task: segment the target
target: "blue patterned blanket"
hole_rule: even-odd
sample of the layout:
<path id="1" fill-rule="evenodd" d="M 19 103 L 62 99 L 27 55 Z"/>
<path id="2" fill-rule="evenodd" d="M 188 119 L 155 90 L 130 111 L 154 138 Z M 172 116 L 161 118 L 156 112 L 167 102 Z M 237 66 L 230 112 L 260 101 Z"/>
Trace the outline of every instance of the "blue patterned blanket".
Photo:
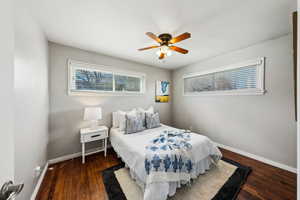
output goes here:
<path id="1" fill-rule="evenodd" d="M 190 181 L 192 172 L 193 174 L 195 164 L 192 158 L 192 152 L 191 154 L 192 146 L 190 143 L 190 133 L 186 133 L 181 131 L 168 130 L 170 131 L 164 131 L 157 137 L 152 140 L 146 147 L 145 170 L 147 174 L 147 183 L 167 181 Z"/>

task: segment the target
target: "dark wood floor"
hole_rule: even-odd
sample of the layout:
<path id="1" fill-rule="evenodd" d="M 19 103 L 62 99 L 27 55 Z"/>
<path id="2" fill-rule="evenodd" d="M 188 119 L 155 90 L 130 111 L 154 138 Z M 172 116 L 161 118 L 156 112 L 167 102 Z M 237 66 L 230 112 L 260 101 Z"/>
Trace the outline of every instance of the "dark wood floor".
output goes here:
<path id="1" fill-rule="evenodd" d="M 115 153 L 111 149 L 105 159 L 102 153 L 88 156 L 86 160 L 86 164 L 81 164 L 81 159 L 79 158 L 74 159 L 51 165 L 45 176 L 36 200 L 108 200 L 102 180 L 101 171 L 119 163 Z M 288 199 L 292 200 L 296 199 L 296 174 L 285 171 L 260 162 L 240 155 L 226 150 L 220 149 L 225 157 L 231 159 L 245 165 L 252 167 L 253 170 L 243 187 L 237 199 L 240 200 L 248 200 L 269 199 L 276 200 L 283 199 L 287 200 Z"/>

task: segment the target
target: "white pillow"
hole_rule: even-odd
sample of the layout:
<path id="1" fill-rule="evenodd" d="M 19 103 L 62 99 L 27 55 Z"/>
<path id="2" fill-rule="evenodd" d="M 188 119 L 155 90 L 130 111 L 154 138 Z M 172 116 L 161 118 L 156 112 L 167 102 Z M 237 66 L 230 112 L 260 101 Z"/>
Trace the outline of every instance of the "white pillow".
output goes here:
<path id="1" fill-rule="evenodd" d="M 120 129 L 122 131 L 124 131 L 126 127 L 126 115 L 135 116 L 137 116 L 137 111 L 138 110 L 134 109 L 128 112 L 120 111 L 118 111 L 119 130 Z"/>
<path id="2" fill-rule="evenodd" d="M 141 112 L 154 114 L 154 110 L 153 106 L 151 106 L 146 110 L 142 108 L 138 108 L 138 111 Z"/>
<path id="3" fill-rule="evenodd" d="M 112 119 L 113 126 L 114 128 L 118 128 L 119 126 L 119 121 L 118 112 L 113 112 L 112 115 L 113 121 Z"/>

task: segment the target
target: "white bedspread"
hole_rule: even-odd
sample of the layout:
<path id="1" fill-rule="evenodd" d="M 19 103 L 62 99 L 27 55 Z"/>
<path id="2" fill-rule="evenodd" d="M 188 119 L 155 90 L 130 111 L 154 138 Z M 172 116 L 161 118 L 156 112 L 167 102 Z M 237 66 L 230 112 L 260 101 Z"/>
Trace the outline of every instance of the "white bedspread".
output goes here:
<path id="1" fill-rule="evenodd" d="M 146 154 L 145 148 L 153 138 L 157 137 L 163 130 L 176 130 L 175 128 L 164 125 L 160 127 L 146 130 L 145 131 L 133 134 L 126 134 L 118 129 L 112 128 L 110 132 L 110 140 L 112 145 L 114 149 L 130 169 L 132 175 L 136 180 L 139 185 L 144 189 L 144 200 L 165 200 L 168 195 L 174 195 L 177 187 L 180 187 L 180 183 L 171 182 L 167 183 L 153 183 L 149 185 L 146 185 L 146 174 L 145 167 L 144 163 Z M 193 158 L 197 164 L 197 173 L 198 175 L 205 172 L 205 170 L 208 170 L 210 165 L 212 161 L 211 156 L 217 156 L 221 157 L 222 155 L 218 148 L 214 144 L 210 139 L 205 136 L 195 133 L 191 133 L 191 140 L 190 142 L 193 147 L 192 150 L 192 154 Z"/>

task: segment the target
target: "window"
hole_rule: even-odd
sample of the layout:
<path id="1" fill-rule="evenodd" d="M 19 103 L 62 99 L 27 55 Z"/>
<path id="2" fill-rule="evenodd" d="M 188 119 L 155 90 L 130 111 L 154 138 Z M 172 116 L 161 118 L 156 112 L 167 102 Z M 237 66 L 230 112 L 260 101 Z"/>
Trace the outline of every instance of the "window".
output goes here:
<path id="1" fill-rule="evenodd" d="M 184 85 L 184 95 L 206 95 L 211 94 L 215 95 L 238 94 L 245 94 L 249 95 L 254 94 L 264 94 L 264 58 L 254 60 L 250 61 L 241 64 L 220 68 L 216 70 L 199 73 L 190 74 L 183 77 Z"/>
<path id="2" fill-rule="evenodd" d="M 144 93 L 145 79 L 145 75 L 143 74 L 128 72 L 112 71 L 110 67 L 96 65 L 79 62 L 80 61 L 69 60 L 68 64 L 69 70 L 69 94 L 79 95 L 88 93 L 93 94 L 99 93 L 106 94 L 139 94 Z M 107 69 L 110 68 L 110 70 Z"/>
<path id="3" fill-rule="evenodd" d="M 79 69 L 75 69 L 75 76 L 73 77 L 74 83 L 73 89 L 79 91 L 112 91 L 113 89 L 113 73 L 103 72 L 97 70 Z"/>
<path id="4" fill-rule="evenodd" d="M 114 76 L 115 80 L 115 90 L 118 91 L 136 92 L 139 92 L 141 89 L 141 79 L 139 77 L 135 77 L 123 75 L 117 75 L 117 74 Z"/>

